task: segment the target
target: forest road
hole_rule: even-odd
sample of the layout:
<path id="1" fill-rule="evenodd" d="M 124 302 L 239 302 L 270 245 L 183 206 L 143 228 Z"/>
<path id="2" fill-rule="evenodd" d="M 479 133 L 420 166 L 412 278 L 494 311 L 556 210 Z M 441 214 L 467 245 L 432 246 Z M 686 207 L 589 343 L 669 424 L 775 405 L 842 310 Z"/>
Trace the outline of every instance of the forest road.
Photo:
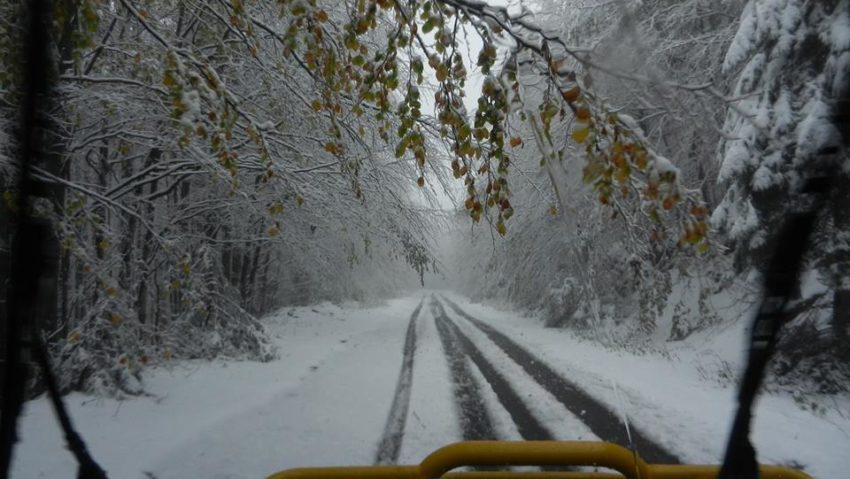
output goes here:
<path id="1" fill-rule="evenodd" d="M 405 338 L 401 366 L 392 403 L 374 460 L 375 464 L 397 464 L 404 437 L 411 396 L 417 346 L 417 329 L 425 326 L 422 316 L 425 303 L 432 317 L 446 361 L 460 434 L 464 440 L 490 440 L 509 439 L 500 435 L 482 387 L 491 389 L 502 408 L 507 412 L 521 438 L 525 440 L 554 440 L 558 435 L 533 412 L 533 405 L 523 398 L 525 393 L 517 379 L 510 374 L 524 374 L 546 391 L 600 439 L 637 450 L 644 459 L 653 463 L 677 464 L 681 462 L 677 456 L 651 439 L 642 431 L 631 424 L 626 426 L 620 415 L 595 399 L 577 385 L 563 377 L 547 364 L 488 323 L 472 316 L 446 297 L 433 295 L 422 299 L 410 317 Z M 517 366 L 512 373 L 489 359 L 483 351 L 493 351 L 499 349 Z M 468 334 L 477 328 L 478 334 Z"/>
<path id="2" fill-rule="evenodd" d="M 643 459 L 651 463 L 676 464 L 681 462 L 677 456 L 647 436 L 645 432 L 631 424 L 626 428 L 620 415 L 595 399 L 577 385 L 566 379 L 540 359 L 495 328 L 483 321 L 472 316 L 442 294 L 439 298 L 432 298 L 432 309 L 439 328 L 443 324 L 442 329 L 456 337 L 461 350 L 470 358 L 493 389 L 501 403 L 510 414 L 524 440 L 541 440 L 552 439 L 552 434 L 534 416 L 511 384 L 511 378 L 499 372 L 481 353 L 481 347 L 476 345 L 446 313 L 441 303 L 445 303 L 461 321 L 465 321 L 484 333 L 487 339 L 500 349 L 536 382 L 586 425 L 600 439 L 637 450 Z"/>
<path id="3" fill-rule="evenodd" d="M 384 430 L 374 460 L 375 464 L 395 464 L 398 460 L 409 408 L 412 385 L 413 369 L 416 347 L 416 330 L 419 317 L 424 301 L 424 297 L 415 309 L 410 318 L 405 337 L 401 368 L 397 382 L 393 400 Z"/>

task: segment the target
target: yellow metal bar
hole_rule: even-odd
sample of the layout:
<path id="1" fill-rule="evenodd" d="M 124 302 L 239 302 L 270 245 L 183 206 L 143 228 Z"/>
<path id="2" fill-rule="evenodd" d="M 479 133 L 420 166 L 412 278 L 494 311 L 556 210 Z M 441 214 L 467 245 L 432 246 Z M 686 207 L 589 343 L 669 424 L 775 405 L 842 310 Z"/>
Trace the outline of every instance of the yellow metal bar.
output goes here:
<path id="1" fill-rule="evenodd" d="M 447 472 L 460 466 L 489 466 L 512 465 L 548 466 L 580 465 L 604 467 L 616 470 L 631 479 L 647 478 L 647 464 L 627 449 L 610 443 L 578 441 L 561 442 L 557 441 L 469 441 L 451 444 L 437 450 L 425 458 L 420 465 L 420 479 L 431 479 L 441 477 Z"/>
<path id="2" fill-rule="evenodd" d="M 520 442 L 498 441 L 470 441 L 451 444 L 435 451 L 426 457 L 419 465 L 395 466 L 328 467 L 291 469 L 273 474 L 269 479 L 528 479 L 611 479 L 615 478 L 640 479 L 716 479 L 719 469 L 717 465 L 649 465 L 629 449 L 611 443 L 579 441 L 530 441 Z M 462 466 L 587 466 L 607 468 L 617 472 L 569 471 L 477 471 L 449 472 Z M 791 468 L 772 466 L 760 466 L 762 479 L 811 479 L 807 474 Z"/>

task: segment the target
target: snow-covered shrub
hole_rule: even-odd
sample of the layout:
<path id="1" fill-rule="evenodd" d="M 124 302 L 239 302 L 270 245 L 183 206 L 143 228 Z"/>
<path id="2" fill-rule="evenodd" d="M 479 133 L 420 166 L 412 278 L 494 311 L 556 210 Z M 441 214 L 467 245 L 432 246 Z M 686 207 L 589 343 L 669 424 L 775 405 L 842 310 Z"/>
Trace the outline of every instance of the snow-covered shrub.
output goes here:
<path id="1" fill-rule="evenodd" d="M 558 287 L 549 288 L 546 292 L 540 299 L 542 304 L 544 320 L 547 327 L 563 327 L 571 324 L 575 314 L 579 308 L 581 301 L 581 291 L 575 279 L 568 277 L 563 279 L 562 284 Z"/>

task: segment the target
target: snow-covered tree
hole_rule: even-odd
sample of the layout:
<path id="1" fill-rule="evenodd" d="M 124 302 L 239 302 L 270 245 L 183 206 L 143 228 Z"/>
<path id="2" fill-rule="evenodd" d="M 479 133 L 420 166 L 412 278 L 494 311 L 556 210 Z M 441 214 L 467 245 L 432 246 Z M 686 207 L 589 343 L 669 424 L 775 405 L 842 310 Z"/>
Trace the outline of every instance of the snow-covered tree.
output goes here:
<path id="1" fill-rule="evenodd" d="M 835 184 L 833 197 L 818 226 L 816 246 L 809 256 L 834 295 L 833 330 L 837 336 L 845 336 L 847 325 L 846 304 L 850 289 L 846 276 L 850 247 L 846 212 L 849 205 L 846 190 L 848 164 L 846 120 L 839 117 L 840 102 L 847 96 L 850 79 L 850 4 L 846 1 L 795 1 L 764 0 L 748 2 L 736 38 L 725 57 L 724 69 L 735 73 L 738 79 L 731 96 L 736 99 L 727 115 L 719 181 L 728 187 L 724 199 L 714 213 L 712 221 L 734 247 L 739 268 L 763 267 L 766 256 L 775 247 L 769 240 L 797 200 L 796 193 L 805 179 L 813 175 L 830 174 Z"/>

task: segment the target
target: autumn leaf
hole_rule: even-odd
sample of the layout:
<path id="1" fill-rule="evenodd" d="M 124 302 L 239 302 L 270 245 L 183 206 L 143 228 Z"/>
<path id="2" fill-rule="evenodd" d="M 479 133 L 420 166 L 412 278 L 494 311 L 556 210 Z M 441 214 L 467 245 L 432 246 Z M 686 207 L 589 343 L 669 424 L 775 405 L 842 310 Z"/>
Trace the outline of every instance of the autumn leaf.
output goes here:
<path id="1" fill-rule="evenodd" d="M 564 92 L 563 91 L 562 95 L 565 101 L 569 103 L 575 102 L 578 98 L 580 94 L 580 89 L 577 85 Z"/>
<path id="2" fill-rule="evenodd" d="M 590 119 L 591 113 L 590 115 L 590 110 L 586 107 L 581 107 L 576 110 L 576 111 L 575 115 L 578 121 L 583 122 L 585 122 Z"/>
<path id="3" fill-rule="evenodd" d="M 441 63 L 437 68 L 436 71 L 436 76 L 437 80 L 441 82 L 445 81 L 448 76 L 449 72 L 449 70 L 447 66 L 446 65 Z"/>
<path id="4" fill-rule="evenodd" d="M 576 130 L 572 132 L 571 137 L 577 143 L 581 144 L 585 142 L 590 132 L 589 128 L 585 127 Z"/>
<path id="5" fill-rule="evenodd" d="M 324 10 L 320 10 L 316 15 L 316 19 L 320 22 L 327 22 L 329 18 L 328 14 Z"/>
<path id="6" fill-rule="evenodd" d="M 698 205 L 695 205 L 691 207 L 690 212 L 694 217 L 700 218 L 706 215 L 707 214 L 707 210 L 703 207 Z"/>
<path id="7" fill-rule="evenodd" d="M 275 215 L 282 213 L 284 210 L 284 206 L 281 202 L 277 201 L 270 206 L 268 210 L 270 214 Z"/>
<path id="8" fill-rule="evenodd" d="M 324 149 L 328 152 L 332 154 L 337 155 L 342 152 L 341 151 L 341 147 L 337 143 L 331 142 L 329 142 L 324 145 Z"/>
<path id="9" fill-rule="evenodd" d="M 513 147 L 516 147 L 522 144 L 522 139 L 518 137 L 512 137 L 510 141 L 510 145 Z"/>
<path id="10" fill-rule="evenodd" d="M 420 187 L 424 187 L 425 183 L 425 181 L 424 177 L 420 176 L 417 180 L 417 185 Z"/>

